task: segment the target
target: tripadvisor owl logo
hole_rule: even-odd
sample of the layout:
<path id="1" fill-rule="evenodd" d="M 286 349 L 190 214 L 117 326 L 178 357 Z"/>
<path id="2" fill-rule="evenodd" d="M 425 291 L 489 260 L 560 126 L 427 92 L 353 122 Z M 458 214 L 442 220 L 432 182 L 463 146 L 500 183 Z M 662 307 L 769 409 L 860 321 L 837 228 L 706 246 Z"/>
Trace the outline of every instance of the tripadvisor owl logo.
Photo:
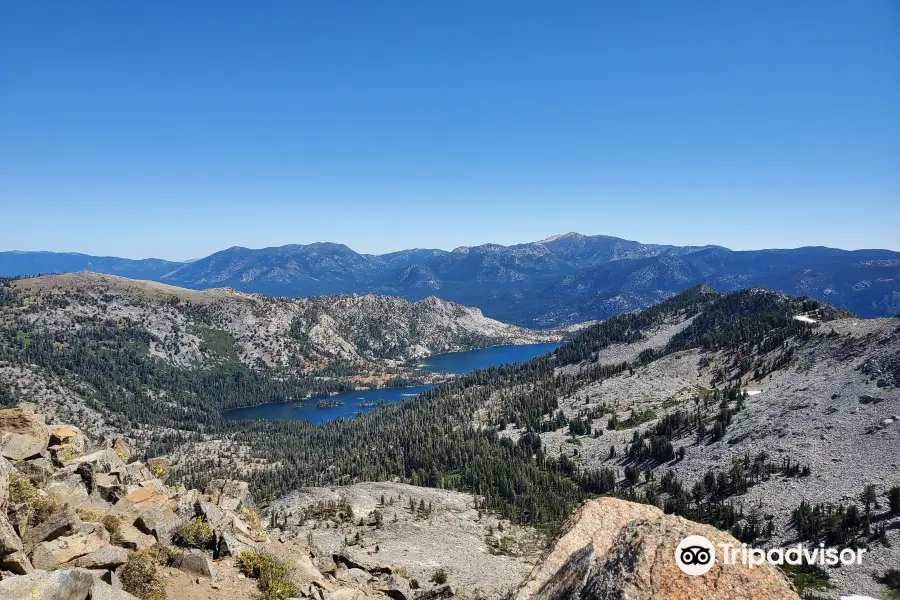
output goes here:
<path id="1" fill-rule="evenodd" d="M 720 543 L 718 546 L 723 566 L 740 564 L 749 569 L 753 569 L 767 563 L 774 566 L 803 564 L 827 566 L 862 564 L 863 555 L 867 550 L 863 548 L 826 548 L 823 542 L 817 547 L 806 547 L 801 543 L 791 547 L 766 549 L 750 547 L 746 544 Z M 676 562 L 681 571 L 688 575 L 697 576 L 707 574 L 716 562 L 716 547 L 705 536 L 690 535 L 681 540 L 674 552 Z"/>
<path id="2" fill-rule="evenodd" d="M 702 575 L 708 572 L 715 563 L 715 546 L 705 537 L 697 535 L 691 535 L 684 538 L 678 545 L 675 551 L 675 559 L 678 566 L 685 574 L 695 576 Z"/>

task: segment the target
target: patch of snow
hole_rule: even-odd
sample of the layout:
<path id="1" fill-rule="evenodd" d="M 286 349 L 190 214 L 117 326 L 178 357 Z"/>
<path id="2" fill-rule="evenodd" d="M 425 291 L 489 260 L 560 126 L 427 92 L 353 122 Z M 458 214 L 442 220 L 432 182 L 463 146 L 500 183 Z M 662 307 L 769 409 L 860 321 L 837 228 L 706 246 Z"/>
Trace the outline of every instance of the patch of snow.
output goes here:
<path id="1" fill-rule="evenodd" d="M 762 390 L 747 390 L 747 392 L 746 392 L 748 396 L 754 396 L 762 393 Z"/>
<path id="2" fill-rule="evenodd" d="M 817 323 L 818 321 L 808 316 L 804 315 L 797 315 L 793 317 L 794 319 L 802 322 L 811 323 Z"/>

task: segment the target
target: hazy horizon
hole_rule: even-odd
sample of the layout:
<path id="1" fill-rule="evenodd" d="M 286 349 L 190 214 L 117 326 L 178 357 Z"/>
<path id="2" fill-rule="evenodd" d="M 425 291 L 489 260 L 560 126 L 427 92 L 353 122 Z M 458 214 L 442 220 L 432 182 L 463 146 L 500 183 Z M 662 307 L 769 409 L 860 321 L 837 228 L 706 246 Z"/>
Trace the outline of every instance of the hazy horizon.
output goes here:
<path id="1" fill-rule="evenodd" d="M 370 252 L 354 247 L 352 243 L 330 240 L 316 240 L 308 242 L 290 242 L 283 244 L 251 247 L 234 244 L 223 246 L 202 255 L 183 258 L 169 258 L 161 256 L 129 256 L 107 252 L 97 253 L 84 252 L 77 250 L 59 250 L 18 248 L 0 249 L 0 252 L 21 252 L 26 253 L 35 252 L 77 254 L 101 257 L 111 257 L 135 260 L 160 259 L 175 262 L 188 262 L 201 259 L 215 253 L 233 248 L 242 248 L 250 250 L 258 250 L 295 245 L 302 246 L 319 243 L 329 243 L 343 245 L 360 254 L 377 256 L 405 250 L 443 250 L 449 252 L 462 247 L 473 247 L 492 244 L 507 246 L 511 246 L 541 242 L 553 237 L 575 233 L 587 237 L 600 236 L 613 237 L 646 244 L 677 246 L 721 246 L 733 251 L 784 250 L 790 250 L 809 247 L 822 247 L 848 251 L 869 250 L 884 250 L 900 252 L 898 248 L 863 247 L 855 248 L 843 248 L 827 244 L 816 244 L 790 247 L 750 248 L 735 248 L 722 244 L 675 244 L 665 241 L 634 239 L 605 233 L 587 234 L 580 232 L 566 232 L 532 240 L 525 240 L 509 243 L 501 243 L 493 241 L 487 241 L 475 244 L 462 244 L 450 247 L 440 248 L 433 246 L 404 247 L 382 252 Z"/>

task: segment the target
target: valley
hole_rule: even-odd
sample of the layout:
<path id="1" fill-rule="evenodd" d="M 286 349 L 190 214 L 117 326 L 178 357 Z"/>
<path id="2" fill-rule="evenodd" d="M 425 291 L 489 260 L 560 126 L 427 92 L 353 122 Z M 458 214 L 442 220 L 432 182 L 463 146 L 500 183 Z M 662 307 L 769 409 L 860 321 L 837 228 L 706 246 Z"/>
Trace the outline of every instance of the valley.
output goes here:
<path id="1" fill-rule="evenodd" d="M 597 495 L 611 495 L 725 530 L 741 542 L 767 546 L 819 541 L 867 548 L 870 562 L 805 576 L 800 590 L 810 598 L 850 593 L 881 594 L 880 569 L 898 560 L 900 517 L 891 495 L 900 492 L 900 475 L 895 450 L 900 444 L 900 323 L 895 319 L 865 319 L 818 301 L 756 288 L 725 294 L 700 285 L 640 312 L 619 315 L 577 330 L 530 330 L 491 321 L 475 310 L 432 299 L 413 304 L 393 298 L 347 296 L 300 299 L 272 298 L 225 289 L 198 291 L 84 273 L 3 282 L 0 359 L 4 403 L 41 410 L 54 422 L 76 423 L 94 444 L 125 435 L 142 458 L 165 457 L 177 482 L 201 489 L 214 479 L 243 479 L 281 533 L 319 547 L 384 555 L 420 577 L 434 567 L 439 553 L 464 590 L 483 578 L 486 562 L 453 555 L 450 540 L 502 523 L 509 539 L 486 536 L 482 551 L 492 556 L 500 542 L 511 559 L 498 587 L 480 586 L 488 597 L 498 597 L 536 565 L 543 548 L 563 532 L 574 509 Z M 345 405 L 309 410 L 369 410 L 349 420 L 231 420 L 225 410 L 245 405 L 273 415 L 301 409 L 271 402 L 337 393 L 369 398 L 351 389 L 386 380 L 396 385 L 435 384 L 421 393 L 398 402 L 380 407 Z M 417 369 L 424 357 L 436 352 L 524 342 L 552 343 L 566 335 L 572 336 L 552 352 L 525 361 L 452 376 Z M 319 502 L 351 503 L 355 517 L 331 522 L 303 517 Z M 380 494 L 418 503 L 406 516 L 385 506 Z M 399 524 L 371 529 L 375 510 Z M 821 514 L 855 515 L 852 519 L 818 520 Z M 429 514 L 427 499 L 447 512 Z M 404 557 L 403 548 L 424 549 Z"/>

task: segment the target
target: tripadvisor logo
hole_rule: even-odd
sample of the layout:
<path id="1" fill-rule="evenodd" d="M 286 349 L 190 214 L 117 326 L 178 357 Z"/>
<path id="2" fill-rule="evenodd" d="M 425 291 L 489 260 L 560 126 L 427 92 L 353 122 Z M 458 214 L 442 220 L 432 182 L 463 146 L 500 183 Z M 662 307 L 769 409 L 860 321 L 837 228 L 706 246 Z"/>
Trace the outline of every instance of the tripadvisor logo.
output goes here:
<path id="1" fill-rule="evenodd" d="M 714 564 L 716 559 L 714 546 L 707 538 L 697 535 L 691 535 L 684 538 L 678 545 L 675 551 L 675 560 L 680 569 L 685 573 L 693 576 L 702 575 L 708 572 Z"/>
<path id="2" fill-rule="evenodd" d="M 750 547 L 746 544 L 735 544 L 721 543 L 717 545 L 724 565 L 739 564 L 751 569 L 767 563 L 773 565 L 813 565 L 828 566 L 860 564 L 866 549 L 836 548 L 825 548 L 824 543 L 811 549 L 800 544 L 786 548 L 774 548 L 767 550 Z M 716 562 L 716 547 L 705 536 L 691 535 L 684 538 L 677 546 L 675 552 L 675 561 L 683 573 L 694 576 L 702 575 L 708 572 Z"/>

